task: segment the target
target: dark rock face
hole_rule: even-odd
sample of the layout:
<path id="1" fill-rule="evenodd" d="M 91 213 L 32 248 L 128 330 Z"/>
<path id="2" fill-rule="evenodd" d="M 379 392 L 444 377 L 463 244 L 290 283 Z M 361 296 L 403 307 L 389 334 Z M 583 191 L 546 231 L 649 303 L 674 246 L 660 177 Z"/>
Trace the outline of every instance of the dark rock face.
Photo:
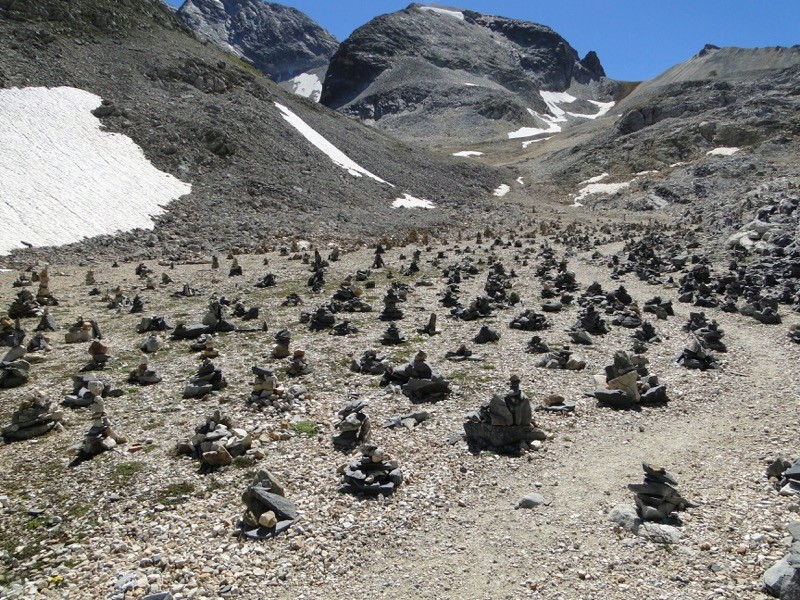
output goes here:
<path id="1" fill-rule="evenodd" d="M 182 21 L 200 37 L 246 61 L 274 80 L 280 82 L 306 72 L 325 67 L 338 46 L 337 40 L 329 33 L 304 14 L 296 9 L 259 0 L 187 0 L 176 13 Z"/>
<path id="2" fill-rule="evenodd" d="M 440 121 L 464 126 L 465 132 L 476 125 L 485 133 L 491 120 L 524 123 L 532 118 L 526 108 L 544 112 L 545 105 L 538 91 L 564 91 L 574 83 L 598 82 L 605 75 L 596 54 L 592 52 L 582 62 L 576 51 L 555 31 L 542 25 L 469 11 L 438 11 L 412 3 L 407 9 L 378 17 L 355 31 L 339 48 L 331 61 L 323 87 L 321 103 L 351 116 L 375 121 L 377 126 L 404 138 L 426 137 L 423 124 L 425 115 L 435 111 Z"/>

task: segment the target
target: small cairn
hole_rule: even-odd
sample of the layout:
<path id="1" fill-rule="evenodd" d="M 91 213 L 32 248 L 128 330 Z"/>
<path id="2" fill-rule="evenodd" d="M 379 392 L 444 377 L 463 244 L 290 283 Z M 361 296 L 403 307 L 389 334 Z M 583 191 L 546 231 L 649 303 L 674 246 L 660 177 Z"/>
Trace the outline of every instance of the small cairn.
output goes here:
<path id="1" fill-rule="evenodd" d="M 201 358 L 216 358 L 219 356 L 219 352 L 215 347 L 215 342 L 214 337 L 210 334 L 203 334 L 189 345 L 190 352 L 199 352 Z"/>
<path id="2" fill-rule="evenodd" d="M 336 322 L 336 318 L 331 308 L 327 305 L 322 305 L 318 307 L 310 318 L 309 327 L 311 331 L 320 331 L 332 328 Z"/>
<path id="3" fill-rule="evenodd" d="M 27 287 L 32 285 L 32 279 L 26 272 L 20 273 L 12 284 L 12 287 Z"/>
<path id="4" fill-rule="evenodd" d="M 309 364 L 304 350 L 298 349 L 293 352 L 293 353 L 290 363 L 286 371 L 288 376 L 293 377 L 297 377 L 308 374 L 313 372 L 314 369 Z"/>
<path id="5" fill-rule="evenodd" d="M 560 349 L 549 351 L 536 363 L 537 367 L 549 369 L 571 370 L 575 371 L 582 370 L 586 367 L 586 361 L 576 355 L 575 357 L 573 352 L 567 345 Z"/>
<path id="6" fill-rule="evenodd" d="M 40 322 L 36 325 L 35 331 L 45 331 L 54 332 L 58 330 L 59 328 L 54 318 L 46 308 L 41 317 Z"/>
<path id="7" fill-rule="evenodd" d="M 468 306 L 464 307 L 456 307 L 451 310 L 451 314 L 460 320 L 467 321 L 475 320 L 481 318 L 486 318 L 494 316 L 494 301 L 485 293 L 472 300 Z"/>
<path id="8" fill-rule="evenodd" d="M 238 525 L 241 537 L 249 539 L 265 540 L 274 537 L 290 528 L 300 516 L 292 500 L 285 498 L 284 488 L 268 471 L 262 470 L 257 473 L 253 482 L 242 495 L 242 501 L 246 507 L 242 520 Z"/>
<path id="9" fill-rule="evenodd" d="M 793 462 L 780 457 L 771 464 L 767 470 L 767 475 L 774 484 L 781 495 L 788 496 L 800 496 L 800 457 Z"/>
<path id="10" fill-rule="evenodd" d="M 710 323 L 706 317 L 704 312 L 690 312 L 689 321 L 682 326 L 683 331 L 692 333 L 700 343 L 703 348 L 723 353 L 727 352 L 727 348 L 721 339 L 725 334 L 714 319 Z"/>
<path id="11" fill-rule="evenodd" d="M 130 314 L 141 314 L 144 310 L 144 303 L 138 294 L 133 298 L 130 310 Z"/>
<path id="12" fill-rule="evenodd" d="M 229 277 L 239 276 L 243 276 L 243 271 L 236 257 L 233 257 L 230 268 L 229 273 Z"/>
<path id="13" fill-rule="evenodd" d="M 227 385 L 227 380 L 222 376 L 222 371 L 213 364 L 210 359 L 204 359 L 197 373 L 190 378 L 188 383 L 184 390 L 183 395 L 183 399 L 202 398 L 213 391 L 218 391 L 224 389 Z"/>
<path id="14" fill-rule="evenodd" d="M 605 375 L 595 375 L 596 391 L 586 394 L 596 398 L 600 404 L 616 408 L 632 408 L 642 404 L 664 403 L 668 401 L 665 385 L 659 385 L 657 376 L 649 376 L 646 369 L 647 359 L 639 355 L 630 356 L 624 351 L 617 351 L 614 355 L 613 364 L 605 366 Z"/>
<path id="15" fill-rule="evenodd" d="M 388 364 L 386 361 L 385 356 L 378 354 L 378 350 L 368 349 L 362 354 L 361 358 L 353 358 L 350 368 L 352 372 L 374 375 L 381 375 L 386 371 Z"/>
<path id="16" fill-rule="evenodd" d="M 255 377 L 252 387 L 251 395 L 247 401 L 248 405 L 255 406 L 259 408 L 270 406 L 280 409 L 284 402 L 283 398 L 285 390 L 278 382 L 277 378 L 272 370 L 267 368 L 256 366 L 252 366 L 252 372 Z M 292 407 L 288 406 L 287 410 Z"/>
<path id="17" fill-rule="evenodd" d="M 643 311 L 646 313 L 650 313 L 655 314 L 657 319 L 662 320 L 666 320 L 668 316 L 674 316 L 674 311 L 671 300 L 662 299 L 660 296 L 656 296 L 650 300 L 649 300 L 644 303 Z"/>
<path id="18" fill-rule="evenodd" d="M 331 333 L 338 336 L 345 336 L 354 334 L 358 332 L 358 328 L 355 327 L 349 319 L 345 319 L 333 327 Z"/>
<path id="19" fill-rule="evenodd" d="M 431 415 L 428 411 L 418 411 L 395 417 L 390 417 L 381 427 L 389 429 L 400 428 L 402 427 L 410 431 L 414 429 L 422 423 L 430 419 Z"/>
<path id="20" fill-rule="evenodd" d="M 697 339 L 693 339 L 675 359 L 678 364 L 690 369 L 698 369 L 703 371 L 710 369 L 716 369 L 720 366 L 715 356 L 709 351 L 702 347 L 701 343 Z"/>
<path id="21" fill-rule="evenodd" d="M 37 303 L 41 306 L 56 306 L 60 303 L 50 291 L 49 285 L 50 281 L 49 274 L 49 270 L 46 265 L 39 274 L 39 286 L 36 297 Z"/>
<path id="22" fill-rule="evenodd" d="M 193 324 L 187 325 L 182 322 L 178 322 L 171 335 L 171 338 L 175 340 L 183 340 L 196 339 L 208 333 L 210 329 L 206 326 L 201 324 Z"/>
<path id="23" fill-rule="evenodd" d="M 450 393 L 449 384 L 440 373 L 432 368 L 426 361 L 428 355 L 420 349 L 411 361 L 401 367 L 394 369 L 388 366 L 381 381 L 381 387 L 394 383 L 400 385 L 403 393 L 414 401 L 435 401 L 441 399 Z"/>
<path id="24" fill-rule="evenodd" d="M 520 378 L 513 374 L 510 379 L 510 390 L 504 394 L 496 394 L 476 411 L 468 414 L 464 426 L 467 442 L 472 452 L 488 449 L 506 453 L 517 454 L 530 448 L 530 444 L 535 441 L 544 441 L 546 437 L 544 432 L 538 429 L 532 421 L 532 411 L 529 399 L 520 389 Z"/>
<path id="25" fill-rule="evenodd" d="M 396 323 L 392 322 L 381 336 L 380 343 L 384 345 L 397 345 L 407 343 L 408 340 L 403 335 Z"/>
<path id="26" fill-rule="evenodd" d="M 345 405 L 338 413 L 339 420 L 334 427 L 337 432 L 332 437 L 333 444 L 336 449 L 344 451 L 349 451 L 355 448 L 361 444 L 368 441 L 371 433 L 371 423 L 369 417 L 364 411 L 369 403 L 363 400 L 353 400 Z"/>
<path id="27" fill-rule="evenodd" d="M 524 311 L 517 316 L 510 322 L 509 327 L 512 329 L 516 329 L 526 331 L 541 331 L 550 328 L 551 324 L 544 315 L 529 309 Z"/>
<path id="28" fill-rule="evenodd" d="M 597 310 L 592 304 L 588 304 L 580 313 L 578 319 L 573 327 L 572 331 L 582 331 L 592 335 L 603 335 L 609 332 L 608 326 Z"/>
<path id="29" fill-rule="evenodd" d="M 273 287 L 277 285 L 275 275 L 272 273 L 268 273 L 256 282 L 255 287 L 258 288 L 264 288 Z"/>
<path id="30" fill-rule="evenodd" d="M 545 354 L 551 351 L 549 346 L 538 336 L 533 336 L 529 341 L 526 347 L 526 352 L 536 354 Z"/>
<path id="31" fill-rule="evenodd" d="M 34 353 L 41 352 L 46 353 L 51 351 L 52 347 L 50 343 L 50 338 L 39 332 L 32 337 L 27 346 L 28 353 Z"/>
<path id="32" fill-rule="evenodd" d="M 65 336 L 65 343 L 77 343 L 88 342 L 96 339 L 99 340 L 103 338 L 98 325 L 95 320 L 86 320 L 81 315 L 77 320 L 68 330 Z"/>
<path id="33" fill-rule="evenodd" d="M 273 336 L 276 342 L 271 351 L 271 356 L 278 359 L 290 357 L 291 353 L 289 346 L 291 339 L 291 332 L 287 329 L 281 329 Z"/>
<path id="34" fill-rule="evenodd" d="M 646 521 L 663 521 L 668 519 L 673 512 L 684 510 L 688 507 L 696 507 L 697 505 L 683 498 L 675 488 L 677 480 L 664 469 L 651 466 L 644 462 L 642 466 L 645 472 L 643 484 L 629 484 L 628 488 L 635 494 L 634 498 L 639 516 Z"/>
<path id="35" fill-rule="evenodd" d="M 374 496 L 381 495 L 385 497 L 391 494 L 402 484 L 404 476 L 396 460 L 392 459 L 382 448 L 376 445 L 366 444 L 361 447 L 361 458 L 350 464 L 340 466 L 337 472 L 341 475 L 342 491 L 347 493 Z"/>
<path id="36" fill-rule="evenodd" d="M 110 361 L 109 347 L 99 340 L 95 339 L 90 345 L 87 351 L 91 358 L 90 359 L 89 363 L 80 369 L 81 372 L 85 372 L 99 370 L 104 370 Z"/>
<path id="37" fill-rule="evenodd" d="M 402 301 L 396 289 L 391 286 L 387 291 L 383 299 L 384 307 L 378 318 L 383 321 L 393 321 L 403 319 L 403 311 L 397 307 L 397 304 Z"/>
<path id="38" fill-rule="evenodd" d="M 42 310 L 41 306 L 36 300 L 32 292 L 26 288 L 17 293 L 17 296 L 8 309 L 8 316 L 13 319 L 38 317 L 42 315 Z"/>
<path id="39" fill-rule="evenodd" d="M 131 372 L 128 378 L 129 383 L 137 385 L 146 386 L 156 384 L 162 382 L 162 377 L 157 372 L 157 371 L 148 367 L 148 363 L 144 361 L 135 369 Z"/>
<path id="40" fill-rule="evenodd" d="M 78 375 L 73 377 L 73 392 L 65 397 L 60 405 L 70 408 L 85 408 L 91 406 L 96 400 L 105 398 L 116 394 L 112 393 L 112 386 L 108 381 L 101 379 L 97 376 L 92 374 L 87 374 L 83 375 Z"/>
<path id="41" fill-rule="evenodd" d="M 209 328 L 210 332 L 230 332 L 235 330 L 235 325 L 227 319 L 227 308 L 221 300 L 215 298 L 210 301 L 206 315 L 202 318 L 202 324 Z"/>
<path id="42" fill-rule="evenodd" d="M 654 326 L 648 321 L 643 321 L 641 325 L 632 332 L 631 336 L 634 340 L 634 345 L 637 341 L 641 344 L 638 348 L 642 348 L 642 351 L 646 350 L 648 344 L 660 343 L 661 339 L 658 334 Z"/>
<path id="43" fill-rule="evenodd" d="M 436 313 L 431 313 L 427 324 L 423 327 L 417 329 L 417 332 L 421 334 L 425 334 L 429 336 L 433 336 L 441 333 L 441 329 L 437 329 L 437 317 Z"/>
<path id="44" fill-rule="evenodd" d="M 477 344 L 482 344 L 499 341 L 501 336 L 499 332 L 492 328 L 484 324 L 479 331 L 473 339 L 473 342 Z"/>
<path id="45" fill-rule="evenodd" d="M 97 282 L 95 274 L 93 270 L 89 269 L 86 274 L 85 277 L 85 285 L 88 286 L 95 286 Z"/>
<path id="46" fill-rule="evenodd" d="M 26 335 L 26 331 L 21 326 L 19 319 L 12 319 L 9 317 L 3 317 L 0 321 L 0 345 L 10 347 L 18 346 L 22 344 Z"/>
<path id="47" fill-rule="evenodd" d="M 459 288 L 457 284 L 449 284 L 439 301 L 444 307 L 451 308 L 462 308 L 459 299 Z"/>
<path id="48" fill-rule="evenodd" d="M 230 465 L 234 457 L 243 456 L 252 447 L 252 437 L 246 430 L 235 428 L 230 417 L 222 414 L 220 410 L 215 410 L 213 414 L 207 417 L 204 424 L 195 429 L 195 435 L 189 440 L 181 440 L 177 446 L 177 452 L 200 460 L 205 470 Z"/>
<path id="49" fill-rule="evenodd" d="M 0 363 L 0 388 L 8 389 L 18 387 L 27 383 L 30 377 L 30 362 L 23 360 L 28 351 L 21 344 L 10 348 Z"/>
<path id="50" fill-rule="evenodd" d="M 35 392 L 32 397 L 21 402 L 18 409 L 12 413 L 11 424 L 2 428 L 2 436 L 6 442 L 26 440 L 43 435 L 54 430 L 59 432 L 63 429 L 61 423 L 64 414 L 58 410 L 53 410 L 51 401 L 47 399 L 39 392 Z"/>
<path id="51" fill-rule="evenodd" d="M 260 307 L 256 306 L 253 306 L 248 309 L 242 302 L 236 302 L 232 315 L 235 317 L 240 318 L 244 321 L 249 321 L 258 319 L 260 312 Z"/>
<path id="52" fill-rule="evenodd" d="M 105 411 L 102 399 L 96 398 L 89 408 L 92 414 L 92 423 L 81 444 L 73 448 L 77 455 L 78 460 L 85 460 L 103 452 L 114 449 L 117 445 L 126 443 L 127 439 L 123 436 L 119 435 L 113 430 L 111 422 Z"/>

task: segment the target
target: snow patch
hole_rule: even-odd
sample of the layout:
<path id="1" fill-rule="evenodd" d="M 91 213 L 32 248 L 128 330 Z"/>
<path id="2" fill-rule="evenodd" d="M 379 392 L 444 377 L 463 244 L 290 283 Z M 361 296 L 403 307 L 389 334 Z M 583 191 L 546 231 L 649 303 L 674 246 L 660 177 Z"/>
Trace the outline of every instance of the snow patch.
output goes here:
<path id="1" fill-rule="evenodd" d="M 519 185 L 523 186 L 525 185 L 523 177 L 518 177 L 516 181 Z"/>
<path id="2" fill-rule="evenodd" d="M 615 194 L 629 187 L 635 180 L 635 178 L 627 182 L 611 183 L 590 183 L 579 190 L 579 194 L 574 201 L 575 205 L 581 205 L 580 202 L 589 196 L 598 194 L 611 195 Z"/>
<path id="3" fill-rule="evenodd" d="M 531 145 L 535 143 L 546 141 L 551 139 L 555 136 L 547 136 L 549 137 L 540 138 L 535 140 L 531 140 L 525 141 L 522 144 L 522 148 L 525 149 L 529 147 Z"/>
<path id="4" fill-rule="evenodd" d="M 493 196 L 500 197 L 502 197 L 509 193 L 511 189 L 509 185 L 505 184 L 501 184 L 500 186 L 493 191 Z"/>
<path id="5" fill-rule="evenodd" d="M 478 87 L 478 85 L 473 83 L 465 83 L 464 85 L 468 87 Z"/>
<path id="6" fill-rule="evenodd" d="M 598 183 L 609 177 L 609 173 L 605 172 L 599 175 L 585 180 L 580 182 L 579 185 L 584 185 L 589 184 Z"/>
<path id="7" fill-rule="evenodd" d="M 615 106 L 614 102 L 605 103 L 592 100 L 587 101 L 600 108 L 597 113 L 589 114 L 572 113 L 564 110 L 560 104 L 571 104 L 579 99 L 566 92 L 539 91 L 540 95 L 545 103 L 550 114 L 546 113 L 541 114 L 528 108 L 528 113 L 547 124 L 546 128 L 524 127 L 508 134 L 509 139 L 519 138 L 551 133 L 560 133 L 563 127 L 558 124 L 568 122 L 567 116 L 588 119 L 596 119 L 606 114 Z"/>
<path id="8" fill-rule="evenodd" d="M 461 151 L 459 152 L 453 153 L 453 156 L 460 157 L 472 157 L 483 156 L 484 154 L 483 152 L 475 151 Z"/>
<path id="9" fill-rule="evenodd" d="M 431 209 L 435 209 L 435 204 L 428 200 L 416 198 L 405 192 L 403 198 L 396 198 L 392 204 L 392 208 L 400 208 L 415 209 L 413 208 Z"/>
<path id="10" fill-rule="evenodd" d="M 394 187 L 394 185 L 384 180 L 365 169 L 356 163 L 321 135 L 308 125 L 298 116 L 287 107 L 277 102 L 274 103 L 282 114 L 283 118 L 312 144 L 328 156 L 332 162 L 348 171 L 348 173 L 356 177 L 367 176 L 381 183 Z"/>
<path id="11" fill-rule="evenodd" d="M 655 174 L 657 174 L 660 172 L 657 170 L 645 170 L 634 174 L 638 177 Z"/>
<path id="12" fill-rule="evenodd" d="M 420 10 L 432 12 L 449 16 L 454 17 L 460 20 L 464 20 L 465 18 L 463 12 L 452 9 L 448 9 L 440 7 L 430 6 L 419 6 Z"/>
<path id="13" fill-rule="evenodd" d="M 730 156 L 740 151 L 740 148 L 736 147 L 719 147 L 705 153 L 710 156 Z"/>
<path id="14" fill-rule="evenodd" d="M 154 225 L 152 217 L 163 213 L 165 204 L 191 192 L 191 185 L 157 169 L 148 161 L 139 147 L 128 136 L 102 131 L 100 121 L 90 112 L 102 104 L 99 96 L 72 87 L 0 89 L 0 207 L 4 220 L 0 241 L 0 254 L 23 246 L 22 241 L 37 246 L 73 243 L 87 237 L 108 234 L 140 228 L 151 229 Z"/>
<path id="15" fill-rule="evenodd" d="M 305 73 L 301 73 L 290 80 L 292 92 L 300 96 L 308 98 L 316 103 L 320 101 L 322 89 L 322 83 L 317 74 Z"/>

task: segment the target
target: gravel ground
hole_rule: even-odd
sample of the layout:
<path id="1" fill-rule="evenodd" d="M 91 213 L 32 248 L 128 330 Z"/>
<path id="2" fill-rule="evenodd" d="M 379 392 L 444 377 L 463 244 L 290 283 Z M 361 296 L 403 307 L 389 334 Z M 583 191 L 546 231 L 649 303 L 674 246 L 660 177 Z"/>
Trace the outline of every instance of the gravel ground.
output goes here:
<path id="1" fill-rule="evenodd" d="M 0 515 L 0 596 L 32 598 L 133 598 L 169 589 L 176 598 L 521 598 L 761 598 L 761 576 L 788 548 L 787 524 L 798 519 L 798 498 L 780 496 L 763 474 L 774 456 L 798 457 L 794 426 L 800 416 L 800 349 L 786 338 L 787 326 L 800 321 L 798 314 L 786 314 L 782 326 L 765 326 L 744 317 L 706 309 L 725 331 L 728 348 L 720 371 L 687 371 L 673 360 L 690 338 L 680 329 L 692 307 L 675 302 L 676 317 L 654 323 L 664 342 L 649 349 L 650 371 L 667 384 L 671 403 L 639 411 L 610 411 L 584 395 L 616 349 L 630 349 L 630 331 L 616 327 L 590 347 L 575 349 L 588 363 L 585 371 L 551 371 L 534 367 L 537 357 L 523 351 L 532 334 L 508 329 L 510 319 L 525 308 L 539 309 L 541 283 L 533 274 L 539 258 L 521 265 L 522 249 L 470 243 L 478 260 L 494 254 L 520 277 L 512 281 L 523 303 L 480 322 L 449 320 L 436 295 L 445 286 L 431 260 L 442 250 L 441 267 L 459 260 L 453 243 L 424 248 L 418 276 L 394 278 L 412 284 L 400 328 L 412 343 L 384 349 L 392 365 L 407 361 L 419 347 L 452 384 L 453 394 L 428 408 L 434 416 L 412 431 L 380 428 L 381 422 L 415 408 L 405 396 L 378 387 L 378 378 L 349 372 L 350 356 L 375 346 L 387 324 L 377 320 L 389 269 L 397 273 L 416 246 L 391 249 L 384 257 L 389 268 L 372 273 L 378 287 L 364 292 L 376 312 L 351 315 L 360 332 L 344 338 L 311 332 L 297 321 L 301 308 L 279 306 L 289 292 L 301 293 L 307 311 L 328 300 L 345 275 L 371 266 L 372 249 L 354 249 L 330 266 L 321 295 L 307 292 L 308 266 L 276 254 L 238 256 L 245 276 L 227 278 L 229 259 L 215 272 L 207 264 L 164 266 L 148 261 L 158 280 L 165 271 L 174 282 L 145 291 L 132 263 L 94 267 L 100 290 L 120 286 L 127 295 L 141 294 L 146 314 L 199 323 L 210 296 L 170 298 L 185 283 L 260 307 L 270 332 L 218 334 L 219 365 L 230 384 L 218 398 L 182 401 L 182 388 L 199 363 L 185 341 L 171 341 L 149 361 L 165 379 L 161 384 L 141 389 L 124 382 L 139 359 L 138 316 L 107 309 L 84 282 L 87 266 L 52 264 L 50 289 L 62 302 L 51 311 L 63 329 L 80 315 L 98 320 L 114 358 L 106 376 L 126 394 L 106 402 L 107 413 L 129 443 L 70 469 L 69 447 L 79 442 L 89 425 L 87 410 L 66 410 L 64 431 L 0 447 L 1 493 L 9 498 Z M 535 406 L 553 392 L 578 402 L 574 414 L 535 413 L 537 424 L 549 434 L 541 449 L 519 457 L 470 453 L 463 441 L 450 446 L 445 439 L 461 429 L 464 415 L 505 387 L 514 372 Z M 370 500 L 340 494 L 335 468 L 349 459 L 333 449 L 330 436 L 338 410 L 353 392 L 368 400 L 374 439 L 399 461 L 407 480 L 390 499 Z M 614 505 L 633 501 L 626 484 L 642 481 L 641 461 L 662 465 L 677 476 L 681 493 L 700 505 L 683 513 L 680 544 L 661 546 L 619 530 L 606 516 Z M 255 412 L 247 407 L 253 364 L 278 367 L 284 383 L 283 362 L 268 358 L 274 332 L 285 326 L 293 332 L 292 348 L 304 348 L 315 372 L 300 379 L 313 395 L 291 413 Z M 266 457 L 258 462 L 243 460 L 211 474 L 199 474 L 197 462 L 174 454 L 176 440 L 188 437 L 218 405 L 253 435 Z M 286 534 L 268 542 L 238 541 L 233 530 L 243 508 L 239 497 L 258 468 L 267 468 L 285 484 L 287 496 L 296 502 L 302 517 Z M 71 389 L 71 376 L 88 360 L 85 344 L 64 345 L 63 331 L 52 334 L 53 347 L 26 387 L 0 392 L 0 418 L 5 426 L 19 402 L 35 388 L 58 400 Z M 647 285 L 630 276 L 611 282 L 607 268 L 584 251 L 571 253 L 569 265 L 583 288 L 597 280 L 608 290 L 624 284 L 639 305 L 656 294 L 675 300 L 675 290 Z M 554 327 L 538 334 L 548 343 L 564 343 L 578 310 L 574 307 L 549 317 Z M 487 358 L 480 363 L 451 363 L 443 357 L 464 342 Z M 476 347 L 469 342 L 484 322 L 502 331 L 500 342 Z M 480 274 L 461 284 L 463 303 L 478 295 L 486 279 L 485 263 Z M 10 305 L 16 272 L 0 273 L 0 304 Z M 444 333 L 430 338 L 415 334 L 434 310 Z M 518 500 L 536 490 L 546 502 L 532 510 L 513 510 Z M 291 426 L 292 417 L 315 422 L 317 435 L 298 434 Z M 279 285 L 262 291 L 252 285 L 271 270 Z M 618 242 L 598 248 L 605 256 L 622 248 Z M 431 287 L 412 286 L 421 276 L 434 282 Z M 523 242 L 536 251 L 543 237 Z M 25 319 L 23 325 L 32 332 L 37 319 Z"/>

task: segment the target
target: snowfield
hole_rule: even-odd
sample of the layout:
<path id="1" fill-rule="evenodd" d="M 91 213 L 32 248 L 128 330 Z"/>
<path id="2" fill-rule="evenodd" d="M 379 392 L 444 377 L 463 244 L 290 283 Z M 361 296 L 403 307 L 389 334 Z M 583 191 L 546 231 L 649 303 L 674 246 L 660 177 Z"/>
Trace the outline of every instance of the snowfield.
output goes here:
<path id="1" fill-rule="evenodd" d="M 313 145 L 329 157 L 332 162 L 348 171 L 352 176 L 359 177 L 366 176 L 384 184 L 394 187 L 394 186 L 360 166 L 307 124 L 287 107 L 275 101 L 275 105 L 281 113 L 283 118 Z"/>
<path id="2" fill-rule="evenodd" d="M 741 149 L 737 147 L 719 147 L 705 153 L 710 156 L 731 156 L 736 153 Z"/>
<path id="3" fill-rule="evenodd" d="M 49 88 L 32 87 L 0 89 L 0 205 L 6 223 L 0 234 L 0 253 L 7 254 L 10 250 L 28 245 L 39 246 L 69 244 L 88 237 L 155 226 L 151 217 L 163 213 L 164 205 L 190 192 L 191 186 L 155 168 L 136 144 L 125 135 L 102 131 L 100 121 L 90 112 L 101 105 L 101 98 L 83 90 L 67 87 Z"/>
<path id="4" fill-rule="evenodd" d="M 400 208 L 415 209 L 413 208 L 431 209 L 435 208 L 435 204 L 428 200 L 416 198 L 405 192 L 403 198 L 397 198 L 392 204 L 392 208 Z"/>
<path id="5" fill-rule="evenodd" d="M 506 184 L 502 184 L 493 191 L 493 196 L 499 197 L 503 197 L 511 191 L 510 185 Z"/>
<path id="6" fill-rule="evenodd" d="M 545 103 L 549 113 L 542 114 L 528 108 L 528 113 L 547 124 L 545 128 L 523 127 L 513 132 L 508 133 L 509 139 L 532 137 L 538 135 L 559 133 L 563 130 L 561 124 L 569 121 L 568 117 L 593 120 L 605 115 L 615 106 L 615 102 L 606 103 L 590 100 L 588 102 L 598 107 L 598 112 L 590 114 L 568 112 L 561 107 L 562 104 L 572 104 L 579 99 L 566 92 L 539 91 L 540 95 Z"/>
<path id="7" fill-rule="evenodd" d="M 316 74 L 306 73 L 302 73 L 289 80 L 292 85 L 291 91 L 296 94 L 310 99 L 314 102 L 319 102 L 322 90 L 322 83 Z"/>
<path id="8" fill-rule="evenodd" d="M 460 20 L 464 20 L 465 18 L 463 12 L 453 9 L 448 9 L 443 7 L 431 6 L 419 6 L 418 8 L 421 10 L 432 12 L 445 15 L 456 18 Z"/>
<path id="9" fill-rule="evenodd" d="M 483 152 L 475 151 L 461 151 L 459 152 L 453 153 L 453 156 L 458 157 L 477 157 L 482 156 L 485 154 Z"/>

